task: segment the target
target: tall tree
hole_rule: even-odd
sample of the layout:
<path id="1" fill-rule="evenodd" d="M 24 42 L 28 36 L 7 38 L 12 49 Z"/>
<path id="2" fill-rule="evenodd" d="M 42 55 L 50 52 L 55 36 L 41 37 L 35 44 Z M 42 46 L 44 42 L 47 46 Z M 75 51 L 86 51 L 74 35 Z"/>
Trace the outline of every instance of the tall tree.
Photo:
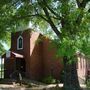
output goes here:
<path id="1" fill-rule="evenodd" d="M 80 88 L 77 75 L 76 67 L 76 63 L 74 58 L 75 56 L 75 52 L 78 50 L 83 52 L 86 54 L 90 54 L 90 25 L 89 27 L 90 21 L 90 13 L 89 0 L 4 0 L 6 1 L 1 0 L 0 7 L 1 8 L 0 12 L 1 18 L 0 16 L 0 21 L 3 21 L 1 22 L 0 23 L 1 31 L 9 31 L 17 29 L 17 27 L 18 27 L 24 23 L 27 24 L 30 20 L 35 27 L 39 27 L 41 29 L 45 30 L 47 29 L 53 31 L 56 35 L 57 36 L 55 42 L 58 40 L 57 46 L 58 50 L 57 49 L 58 56 L 62 56 L 64 60 L 64 73 L 65 71 L 64 78 L 64 89 L 67 90 L 68 88 L 68 87 L 72 89 L 70 90 L 79 90 Z"/>
<path id="2" fill-rule="evenodd" d="M 0 5 L 0 56 L 5 53 L 6 49 L 5 48 L 5 44 L 8 43 L 6 44 L 10 46 L 10 34 L 11 30 L 10 32 L 8 25 L 10 25 L 9 22 L 8 17 L 8 13 L 9 13 L 7 9 L 5 9 L 5 2 L 2 2 L 1 0 Z"/>

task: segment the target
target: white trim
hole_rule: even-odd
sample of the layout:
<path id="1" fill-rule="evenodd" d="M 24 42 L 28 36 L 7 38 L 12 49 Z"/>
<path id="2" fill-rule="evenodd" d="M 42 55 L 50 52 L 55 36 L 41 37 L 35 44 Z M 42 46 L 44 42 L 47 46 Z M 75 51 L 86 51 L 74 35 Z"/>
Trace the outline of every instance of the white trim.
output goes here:
<path id="1" fill-rule="evenodd" d="M 17 38 L 17 50 L 19 50 L 23 49 L 23 38 L 24 37 L 20 36 Z M 19 48 L 19 39 L 22 39 L 22 48 Z"/>

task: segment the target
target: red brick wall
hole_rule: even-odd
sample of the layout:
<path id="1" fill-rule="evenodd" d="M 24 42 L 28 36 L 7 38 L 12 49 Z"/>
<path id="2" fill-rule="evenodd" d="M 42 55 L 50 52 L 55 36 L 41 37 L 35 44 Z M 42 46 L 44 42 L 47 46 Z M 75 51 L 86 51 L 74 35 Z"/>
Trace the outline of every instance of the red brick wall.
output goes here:
<path id="1" fill-rule="evenodd" d="M 30 77 L 30 30 L 25 30 L 27 31 L 21 32 L 12 33 L 11 38 L 11 51 L 24 55 L 24 56 L 26 63 L 26 76 L 29 77 Z M 19 50 L 17 50 L 17 38 L 21 35 L 23 38 L 23 49 Z"/>
<path id="2" fill-rule="evenodd" d="M 57 53 L 55 53 L 56 51 L 54 48 L 50 49 L 50 44 L 51 46 L 50 41 L 49 39 L 44 39 L 43 44 L 43 57 L 44 63 L 43 61 L 44 65 L 44 75 L 47 75 L 45 76 L 52 74 L 53 74 L 54 77 L 58 79 L 60 78 L 60 73 L 62 69 L 62 66 L 63 68 L 61 61 L 62 63 L 62 58 L 60 59 L 61 58 L 57 59 L 55 54 Z"/>
<path id="3" fill-rule="evenodd" d="M 40 33 L 35 32 L 31 32 L 31 33 L 27 31 L 26 31 L 24 32 L 23 32 L 21 36 L 23 37 L 23 49 L 21 50 L 17 50 L 17 39 L 19 36 L 21 32 L 18 32 L 14 34 L 12 34 L 11 49 L 11 51 L 13 51 L 20 54 L 24 55 L 26 63 L 26 76 L 32 79 L 36 79 L 36 80 L 40 79 L 43 75 L 43 64 L 42 61 L 43 61 L 42 57 L 43 59 L 42 54 L 43 54 L 42 50 L 43 48 L 41 43 L 36 43 L 36 42 L 40 37 Z"/>
<path id="4" fill-rule="evenodd" d="M 55 51 L 54 49 L 49 51 L 49 44 L 50 44 L 49 40 L 44 38 L 45 39 L 41 42 L 37 43 L 35 42 L 42 37 L 42 35 L 36 32 L 31 32 L 31 33 L 27 30 L 22 33 L 22 35 L 21 32 L 19 32 L 13 33 L 11 39 L 12 37 L 11 42 L 11 51 L 13 51 L 20 54 L 24 55 L 26 63 L 26 76 L 32 79 L 38 80 L 42 78 L 47 75 L 50 75 L 52 73 L 51 70 L 53 67 L 53 73 L 54 77 L 58 78 L 60 77 L 60 73 L 62 68 L 61 61 L 63 59 L 60 59 L 56 60 L 55 55 Z M 20 34 L 21 34 L 22 37 L 23 37 L 23 49 L 21 50 L 17 50 L 17 38 L 18 38 Z"/>
<path id="5" fill-rule="evenodd" d="M 43 50 L 42 43 L 38 42 L 39 37 L 40 39 L 40 34 L 35 32 L 32 32 L 30 40 L 30 60 L 31 58 L 30 63 L 30 75 L 32 79 L 34 79 L 38 80 L 42 78 L 43 74 L 43 61 L 42 63 L 43 60 L 42 53 L 43 55 L 42 48 Z"/>

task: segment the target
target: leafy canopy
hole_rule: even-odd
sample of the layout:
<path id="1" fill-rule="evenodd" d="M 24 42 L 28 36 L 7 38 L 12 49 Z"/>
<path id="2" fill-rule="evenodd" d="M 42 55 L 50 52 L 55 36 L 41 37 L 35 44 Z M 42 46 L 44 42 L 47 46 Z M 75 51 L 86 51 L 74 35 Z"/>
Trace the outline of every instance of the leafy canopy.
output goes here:
<path id="1" fill-rule="evenodd" d="M 3 40 L 3 38 L 1 38 L 6 36 L 3 34 L 13 31 L 17 30 L 18 27 L 24 25 L 22 26 L 26 26 L 30 21 L 36 30 L 38 28 L 44 32 L 54 37 L 55 42 L 54 45 L 55 46 L 59 49 L 58 50 L 57 52 L 59 56 L 70 56 L 74 55 L 77 50 L 78 50 L 85 53 L 86 55 L 90 55 L 90 9 L 89 4 L 90 4 L 89 0 L 5 0 L 1 0 L 0 7 L 0 27 L 1 27 L 0 32 L 1 32 L 0 39 Z"/>

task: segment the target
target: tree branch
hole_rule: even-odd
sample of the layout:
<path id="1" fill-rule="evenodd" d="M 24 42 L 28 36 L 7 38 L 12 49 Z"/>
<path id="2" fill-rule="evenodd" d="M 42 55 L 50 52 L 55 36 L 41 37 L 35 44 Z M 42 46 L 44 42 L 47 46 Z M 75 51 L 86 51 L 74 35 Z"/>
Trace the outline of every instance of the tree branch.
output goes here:
<path id="1" fill-rule="evenodd" d="M 77 4 L 79 8 L 85 8 L 86 4 L 90 1 L 88 0 L 82 0 L 82 2 L 79 1 L 81 0 L 76 0 Z"/>
<path id="2" fill-rule="evenodd" d="M 50 25 L 52 29 L 56 34 L 60 39 L 61 34 L 58 30 L 57 28 L 50 17 L 49 13 L 46 7 L 41 5 L 43 4 L 42 3 L 44 2 L 38 2 L 41 7 L 42 7 L 45 14 L 48 20 L 48 22 Z"/>
<path id="3" fill-rule="evenodd" d="M 39 17 L 48 22 L 48 20 L 43 16 L 45 15 L 35 14 L 31 14 L 33 15 L 28 15 L 18 16 L 14 16 L 14 18 L 18 19 L 22 19 L 32 17 Z"/>
<path id="4" fill-rule="evenodd" d="M 43 1 L 45 5 L 50 11 L 52 13 L 57 17 L 60 19 L 61 19 L 60 15 L 55 12 L 54 10 L 49 7 L 46 1 L 47 0 L 43 0 Z"/>
<path id="5" fill-rule="evenodd" d="M 87 4 L 89 0 L 82 0 L 82 2 L 79 1 L 81 0 L 76 0 L 77 2 L 78 7 L 79 9 L 80 7 L 81 11 L 76 21 L 77 25 L 80 25 L 81 22 L 83 17 L 83 11 L 86 6 L 86 4 Z"/>
<path id="6" fill-rule="evenodd" d="M 42 15 L 38 14 L 37 16 L 42 18 L 43 19 L 48 22 L 48 20 L 43 16 L 45 15 Z"/>

